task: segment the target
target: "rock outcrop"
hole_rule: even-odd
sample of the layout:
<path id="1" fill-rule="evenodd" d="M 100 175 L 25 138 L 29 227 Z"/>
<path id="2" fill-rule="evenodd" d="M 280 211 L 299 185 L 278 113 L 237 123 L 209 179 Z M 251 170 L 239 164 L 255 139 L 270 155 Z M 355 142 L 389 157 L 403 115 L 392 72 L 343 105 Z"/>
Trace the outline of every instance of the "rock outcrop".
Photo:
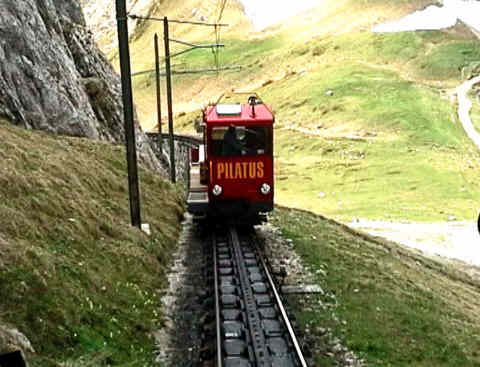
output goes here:
<path id="1" fill-rule="evenodd" d="M 117 46 L 117 40 L 116 29 L 117 25 L 116 18 L 116 6 L 115 1 L 103 0 L 80 0 L 87 22 L 87 26 L 92 30 L 95 41 L 100 44 L 103 51 L 108 54 Z M 154 0 L 126 0 L 126 8 L 129 13 L 144 17 L 149 16 L 154 7 L 157 2 Z M 135 34 L 137 27 L 144 22 L 139 19 L 128 19 L 129 32 L 131 37 Z"/>
<path id="2" fill-rule="evenodd" d="M 124 142 L 123 113 L 120 79 L 106 58 L 98 49 L 91 34 L 87 29 L 79 0 L 24 0 L 20 1 L 8 0 L 0 0 L 0 117 L 4 117 L 16 124 L 27 128 L 44 130 L 52 133 L 120 142 Z M 140 154 L 150 165 L 158 168 L 159 164 L 151 150 L 146 137 L 137 126 L 137 144 Z"/>

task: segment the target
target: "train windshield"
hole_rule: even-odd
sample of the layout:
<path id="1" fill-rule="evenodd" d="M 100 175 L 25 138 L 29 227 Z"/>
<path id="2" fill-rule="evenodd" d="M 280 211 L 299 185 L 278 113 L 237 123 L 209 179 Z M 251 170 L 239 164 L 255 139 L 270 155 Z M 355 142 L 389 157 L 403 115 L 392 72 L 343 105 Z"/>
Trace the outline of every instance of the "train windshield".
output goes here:
<path id="1" fill-rule="evenodd" d="M 212 143 L 211 154 L 218 156 L 235 156 L 244 155 L 251 156 L 268 154 L 272 155 L 272 148 L 271 129 L 266 127 L 222 126 L 222 127 L 213 127 L 211 139 Z"/>

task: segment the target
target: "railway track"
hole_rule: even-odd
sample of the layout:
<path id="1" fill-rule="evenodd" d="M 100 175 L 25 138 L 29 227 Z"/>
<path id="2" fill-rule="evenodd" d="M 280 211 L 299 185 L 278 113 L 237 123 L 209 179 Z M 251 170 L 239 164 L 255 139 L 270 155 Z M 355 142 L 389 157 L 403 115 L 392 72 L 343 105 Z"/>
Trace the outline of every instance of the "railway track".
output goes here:
<path id="1" fill-rule="evenodd" d="M 216 230 L 212 238 L 213 252 L 216 331 L 216 367 L 306 367 L 307 365 L 268 267 L 258 250 L 251 231 L 240 231 L 233 227 Z"/>

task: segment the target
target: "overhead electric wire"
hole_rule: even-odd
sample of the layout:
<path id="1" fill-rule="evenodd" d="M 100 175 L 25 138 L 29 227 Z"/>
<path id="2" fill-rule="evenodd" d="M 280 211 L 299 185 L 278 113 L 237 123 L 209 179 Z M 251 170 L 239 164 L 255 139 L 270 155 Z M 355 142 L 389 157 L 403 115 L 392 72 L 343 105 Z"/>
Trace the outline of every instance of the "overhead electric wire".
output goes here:
<path id="1" fill-rule="evenodd" d="M 188 24 L 206 26 L 218 26 L 216 27 L 228 26 L 228 24 L 207 23 L 202 22 L 186 21 L 168 19 L 169 23 Z M 148 20 L 157 21 L 164 21 L 164 18 L 139 16 L 137 15 L 133 14 L 127 16 L 131 18 L 136 19 Z"/>
<path id="2" fill-rule="evenodd" d="M 187 70 L 172 70 L 171 74 L 174 75 L 196 74 L 205 73 L 211 73 L 221 71 L 230 71 L 241 70 L 243 66 L 233 66 L 229 67 L 226 67 L 218 69 L 219 68 L 209 69 Z M 151 70 L 146 70 L 133 73 L 132 72 L 132 77 L 148 74 L 155 73 L 157 69 L 149 69 Z M 166 75 L 165 71 L 160 73 L 161 77 Z"/>
<path id="3" fill-rule="evenodd" d="M 127 10 L 126 14 L 127 18 L 128 18 L 131 11 L 132 11 L 136 4 L 134 4 L 136 3 L 132 4 L 129 10 Z"/>
<path id="4" fill-rule="evenodd" d="M 227 0 L 220 0 L 221 2 L 219 15 L 217 19 L 217 23 L 220 23 L 222 16 L 223 18 L 223 13 L 226 6 Z"/>
<path id="5" fill-rule="evenodd" d="M 169 39 L 169 41 L 191 47 L 189 49 L 183 50 L 169 56 L 171 57 L 175 57 L 195 49 L 202 48 L 211 48 L 214 56 L 215 64 L 215 69 L 202 69 L 187 71 L 185 70 L 172 72 L 175 74 L 193 74 L 205 72 L 216 72 L 218 77 L 218 71 L 237 70 L 242 68 L 238 66 L 220 68 L 219 55 L 219 48 L 225 46 L 220 43 L 220 33 L 221 27 L 228 26 L 228 24 L 220 23 L 222 19 L 228 0 L 221 0 L 218 4 L 217 11 L 218 15 L 215 23 L 207 23 L 203 22 L 169 19 L 167 19 L 168 23 L 186 24 L 204 26 L 209 26 L 214 27 L 216 42 L 214 45 L 196 45 L 186 42 L 173 39 Z M 166 17 L 160 18 L 161 17 L 142 16 L 128 13 L 127 12 L 127 17 L 133 19 L 156 21 L 165 21 Z M 131 74 L 135 76 L 153 72 L 153 70 L 145 70 Z M 133 10 L 133 5 L 131 10 Z"/>
<path id="6" fill-rule="evenodd" d="M 217 19 L 216 24 L 220 24 L 220 22 L 223 16 L 223 13 L 227 3 L 227 0 L 220 0 L 219 7 L 219 11 Z M 219 68 L 219 53 L 218 46 L 216 47 L 218 48 L 212 48 L 212 52 L 214 56 L 215 64 L 218 71 Z M 217 46 L 219 44 L 220 40 L 220 32 L 219 28 L 215 25 L 215 34 L 216 42 Z M 218 77 L 218 72 L 217 75 Z"/>

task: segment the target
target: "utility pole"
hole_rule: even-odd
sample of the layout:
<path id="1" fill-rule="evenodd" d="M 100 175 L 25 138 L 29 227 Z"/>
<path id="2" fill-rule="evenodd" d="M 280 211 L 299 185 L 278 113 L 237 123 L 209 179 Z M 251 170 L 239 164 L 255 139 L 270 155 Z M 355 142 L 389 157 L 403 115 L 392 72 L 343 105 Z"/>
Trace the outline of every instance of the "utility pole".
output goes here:
<path id="1" fill-rule="evenodd" d="M 155 32 L 154 40 L 155 54 L 156 76 L 156 89 L 157 111 L 158 137 L 158 146 L 161 157 L 162 153 L 162 147 L 163 143 L 162 138 L 161 104 L 161 97 L 160 92 L 161 94 L 160 83 L 160 67 L 158 43 L 158 36 Z"/>
<path id="2" fill-rule="evenodd" d="M 170 145 L 170 174 L 171 180 L 174 184 L 176 182 L 175 161 L 174 143 L 173 126 L 172 96 L 171 73 L 170 48 L 169 50 L 169 29 L 168 20 L 165 16 L 163 20 L 164 24 L 164 34 L 165 54 L 166 70 L 167 92 L 168 114 L 169 139 Z"/>
<path id="3" fill-rule="evenodd" d="M 225 24 L 214 24 L 176 20 L 169 20 L 166 16 L 162 18 L 150 17 L 143 17 L 131 14 L 127 16 L 134 19 L 139 19 L 159 21 L 163 21 L 164 25 L 165 66 L 166 72 L 167 94 L 168 116 L 169 139 L 170 153 L 170 177 L 172 182 L 176 184 L 175 154 L 175 150 L 173 124 L 173 119 L 171 69 L 171 58 L 175 57 L 190 51 L 201 48 L 214 48 L 223 47 L 223 44 L 218 44 L 218 36 L 217 43 L 213 45 L 197 45 L 177 40 L 169 39 L 169 22 L 181 24 L 189 24 L 203 26 L 214 26 L 217 31 L 217 27 L 228 26 Z M 155 48 L 157 89 L 157 108 L 159 132 L 159 137 L 161 140 L 161 119 L 159 71 L 158 50 L 158 38 L 155 33 Z M 169 45 L 170 41 L 186 46 L 191 47 L 184 50 L 170 55 L 170 50 Z M 125 0 L 123 2 L 122 17 L 118 15 L 119 1 L 117 0 L 117 17 L 119 20 L 124 19 L 123 14 L 125 14 Z M 212 70 L 197 70 L 177 73 L 182 74 L 208 72 Z M 129 77 L 128 81 L 130 88 L 130 104 L 131 102 L 131 81 Z M 138 75 L 151 71 L 143 71 L 135 74 Z M 162 149 L 162 143 L 160 140 L 160 153 Z M 129 68 L 128 70 L 128 76 L 131 76 Z M 126 47 L 128 55 L 128 41 Z M 128 69 L 131 63 L 128 60 Z M 119 43 L 120 41 L 120 30 L 119 32 Z M 127 32 L 127 42 L 128 40 L 128 30 Z M 126 28 L 126 19 L 125 21 L 125 30 Z M 218 64 L 216 70 L 218 73 Z M 122 82 L 123 80 L 123 72 L 122 74 Z"/>
<path id="4" fill-rule="evenodd" d="M 117 27 L 119 44 L 120 66 L 121 72 L 122 90 L 124 117 L 124 126 L 126 141 L 128 175 L 129 193 L 131 221 L 132 226 L 136 226 L 141 228 L 140 201 L 138 178 L 136 149 L 134 119 L 133 114 L 132 89 L 131 82 L 130 59 L 128 37 L 128 26 L 126 10 L 126 0 L 116 0 L 116 7 Z"/>

